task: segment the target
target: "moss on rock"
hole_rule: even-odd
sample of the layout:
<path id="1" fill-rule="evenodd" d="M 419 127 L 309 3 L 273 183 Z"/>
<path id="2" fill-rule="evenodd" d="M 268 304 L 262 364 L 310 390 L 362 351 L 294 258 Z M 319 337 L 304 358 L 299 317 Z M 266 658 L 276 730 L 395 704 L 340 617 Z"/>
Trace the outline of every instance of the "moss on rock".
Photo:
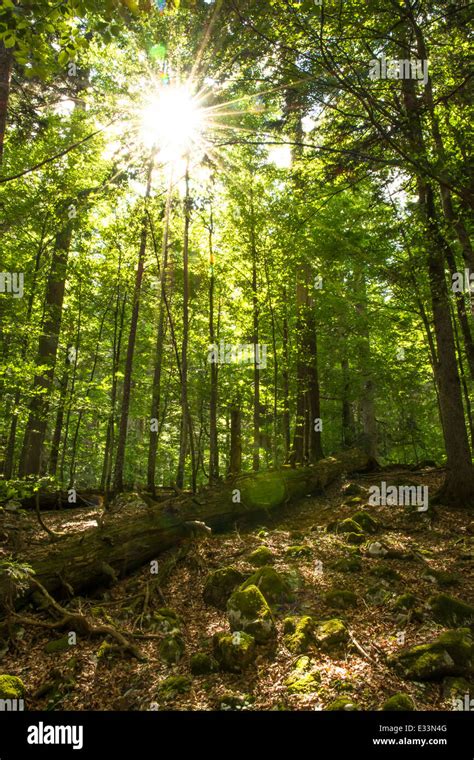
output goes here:
<path id="1" fill-rule="evenodd" d="M 169 665 L 175 665 L 182 657 L 185 650 L 185 645 L 182 636 L 178 635 L 172 635 L 164 638 L 161 642 L 159 648 L 159 652 L 160 656 L 165 663 Z"/>
<path id="2" fill-rule="evenodd" d="M 254 550 L 249 556 L 249 561 L 254 567 L 259 567 L 271 564 L 274 562 L 274 557 L 273 553 L 269 548 L 265 546 L 261 546 Z"/>
<path id="3" fill-rule="evenodd" d="M 196 676 L 210 674 L 214 672 L 218 669 L 218 662 L 212 657 L 205 653 L 194 653 L 190 659 L 190 669 L 192 674 Z"/>
<path id="4" fill-rule="evenodd" d="M 312 636 L 314 628 L 314 623 L 311 617 L 307 616 L 290 616 L 285 619 L 283 624 L 284 638 L 284 642 L 289 651 L 295 654 L 303 654 L 307 651 L 313 640 Z"/>
<path id="5" fill-rule="evenodd" d="M 378 523 L 372 516 L 368 511 L 360 510 L 351 517 L 352 521 L 359 525 L 362 530 L 366 533 L 373 534 L 377 532 L 378 528 Z"/>
<path id="6" fill-rule="evenodd" d="M 312 550 L 310 546 L 304 545 L 294 545 L 288 547 L 285 551 L 285 556 L 290 559 L 298 559 L 311 558 L 312 554 Z"/>
<path id="7" fill-rule="evenodd" d="M 395 582 L 401 580 L 401 577 L 398 572 L 391 567 L 385 563 L 381 562 L 376 565 L 370 568 L 369 573 L 374 576 L 386 580 Z"/>
<path id="8" fill-rule="evenodd" d="M 351 518 L 348 518 L 336 523 L 334 529 L 336 533 L 346 533 L 363 534 L 363 530 L 361 526 Z"/>
<path id="9" fill-rule="evenodd" d="M 325 594 L 324 597 L 326 604 L 332 608 L 344 610 L 357 605 L 357 597 L 355 593 L 351 591 L 342 589 L 333 589 Z"/>
<path id="10" fill-rule="evenodd" d="M 468 628 L 461 628 L 444 632 L 432 642 L 426 644 L 418 645 L 402 651 L 389 660 L 389 664 L 398 670 L 405 679 L 412 680 L 440 680 L 446 676 L 462 676 L 474 673 L 474 640 Z"/>
<path id="11" fill-rule="evenodd" d="M 459 586 L 460 584 L 460 578 L 455 574 L 440 570 L 436 570 L 431 568 L 425 572 L 423 577 L 437 584 L 438 586 L 443 588 Z"/>
<path id="12" fill-rule="evenodd" d="M 222 610 L 226 610 L 226 605 L 229 598 L 232 593 L 243 581 L 244 577 L 242 573 L 232 566 L 228 566 L 219 569 L 207 576 L 204 586 L 203 593 L 204 601 L 208 604 Z"/>
<path id="13" fill-rule="evenodd" d="M 289 601 L 293 598 L 293 594 L 290 582 L 284 575 L 278 572 L 273 568 L 267 565 L 260 568 L 247 579 L 241 586 L 241 591 L 255 585 L 263 595 L 268 603 L 283 603 Z"/>
<path id="14" fill-rule="evenodd" d="M 255 648 L 255 638 L 251 635 L 243 631 L 236 631 L 232 634 L 224 632 L 216 633 L 213 638 L 214 655 L 221 669 L 232 672 L 241 672 L 251 664 L 254 660 L 256 655 Z"/>
<path id="15" fill-rule="evenodd" d="M 274 637 L 276 633 L 273 617 L 269 606 L 264 596 L 257 586 L 250 585 L 233 593 L 227 603 L 227 610 L 230 627 L 232 631 L 243 631 L 253 636 L 258 643 L 263 643 Z"/>
<path id="16" fill-rule="evenodd" d="M 317 645 L 320 649 L 326 652 L 332 652 L 338 649 L 349 641 L 349 634 L 345 624 L 340 618 L 334 618 L 329 620 L 316 623 L 314 638 Z"/>
<path id="17" fill-rule="evenodd" d="M 417 597 L 412 593 L 406 593 L 397 597 L 394 601 L 393 605 L 395 609 L 404 611 L 414 609 L 417 604 Z"/>
<path id="18" fill-rule="evenodd" d="M 159 684 L 158 689 L 159 694 L 165 699 L 171 699 L 177 696 L 185 693 L 191 689 L 192 683 L 189 677 L 178 675 L 180 676 L 171 676 L 165 679 Z"/>
<path id="19" fill-rule="evenodd" d="M 61 638 L 51 641 L 46 644 L 43 651 L 50 654 L 62 652 L 68 650 L 70 646 L 68 637 L 67 635 Z"/>
<path id="20" fill-rule="evenodd" d="M 409 695 L 402 693 L 397 693 L 385 701 L 382 707 L 382 711 L 415 711 L 415 706 L 413 701 Z"/>
<path id="21" fill-rule="evenodd" d="M 153 613 L 150 623 L 150 628 L 165 633 L 171 633 L 174 631 L 179 631 L 179 627 L 181 623 L 181 619 L 177 613 L 171 608 L 161 608 Z"/>
<path id="22" fill-rule="evenodd" d="M 26 689 L 22 680 L 15 676 L 4 674 L 0 676 L 0 699 L 20 699 L 24 697 Z"/>
<path id="23" fill-rule="evenodd" d="M 474 607 L 460 600 L 445 594 L 439 594 L 428 599 L 428 605 L 430 609 L 434 620 L 442 625 L 451 626 L 461 626 L 467 624 L 471 625 L 474 621 Z"/>

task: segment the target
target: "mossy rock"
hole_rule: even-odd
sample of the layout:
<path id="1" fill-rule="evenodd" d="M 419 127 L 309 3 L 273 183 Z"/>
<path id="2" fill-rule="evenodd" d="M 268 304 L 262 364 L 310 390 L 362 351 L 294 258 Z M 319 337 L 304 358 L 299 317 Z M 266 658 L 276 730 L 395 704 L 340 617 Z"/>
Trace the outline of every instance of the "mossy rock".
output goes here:
<path id="1" fill-rule="evenodd" d="M 344 506 L 355 506 L 363 503 L 366 499 L 365 497 L 359 495 L 355 495 L 344 500 Z"/>
<path id="2" fill-rule="evenodd" d="M 96 654 L 98 660 L 103 660 L 115 657 L 117 654 L 117 647 L 105 640 L 100 644 Z"/>
<path id="3" fill-rule="evenodd" d="M 362 510 L 355 513 L 352 517 L 352 521 L 359 525 L 365 533 L 373 534 L 376 533 L 379 527 L 378 522 L 366 511 Z"/>
<path id="4" fill-rule="evenodd" d="M 359 572 L 362 570 L 362 563 L 360 557 L 352 557 L 342 558 L 336 561 L 332 565 L 332 569 L 337 571 L 346 573 Z"/>
<path id="5" fill-rule="evenodd" d="M 276 603 L 284 603 L 292 600 L 293 594 L 290 582 L 284 575 L 267 565 L 260 568 L 247 579 L 241 586 L 241 591 L 255 585 L 263 595 L 269 604 Z"/>
<path id="6" fill-rule="evenodd" d="M 390 599 L 392 595 L 390 591 L 387 587 L 388 584 L 384 581 L 383 581 L 378 584 L 369 586 L 366 591 L 364 597 L 367 603 L 375 606 L 382 605 L 386 604 Z"/>
<path id="7" fill-rule="evenodd" d="M 361 526 L 351 518 L 348 518 L 336 523 L 334 528 L 334 532 L 341 534 L 352 533 L 361 535 L 363 534 L 363 530 Z"/>
<path id="8" fill-rule="evenodd" d="M 290 675 L 284 682 L 290 694 L 307 694 L 316 692 L 321 680 L 321 676 L 314 668 L 311 659 L 307 656 L 302 656 L 296 661 L 294 669 Z"/>
<path id="9" fill-rule="evenodd" d="M 454 574 L 444 571 L 432 569 L 428 569 L 423 575 L 423 577 L 435 583 L 439 586 L 445 588 L 459 586 L 460 584 L 460 577 Z"/>
<path id="10" fill-rule="evenodd" d="M 401 577 L 398 572 L 388 565 L 384 563 L 379 563 L 369 569 L 369 574 L 375 576 L 375 577 L 384 579 L 384 580 L 397 582 L 401 580 Z"/>
<path id="11" fill-rule="evenodd" d="M 360 709 L 358 705 L 349 698 L 341 696 L 329 704 L 325 709 L 328 711 L 359 711 Z"/>
<path id="12" fill-rule="evenodd" d="M 265 546 L 261 546 L 254 550 L 249 556 L 249 562 L 255 567 L 259 567 L 271 564 L 275 561 L 274 554 L 269 548 Z"/>
<path id="13" fill-rule="evenodd" d="M 169 665 L 175 665 L 183 657 L 185 649 L 184 639 L 179 635 L 173 635 L 171 636 L 167 636 L 160 642 L 159 653 L 162 660 Z"/>
<path id="14" fill-rule="evenodd" d="M 340 618 L 334 618 L 329 620 L 316 623 L 316 627 L 314 633 L 314 638 L 317 645 L 322 651 L 329 652 L 333 652 L 339 649 L 349 641 L 349 634 L 345 623 Z"/>
<path id="15" fill-rule="evenodd" d="M 314 628 L 314 623 L 311 617 L 307 616 L 289 616 L 283 621 L 284 642 L 289 651 L 295 654 L 304 654 L 313 642 L 312 636 Z"/>
<path id="16" fill-rule="evenodd" d="M 304 545 L 294 545 L 288 547 L 285 551 L 285 556 L 289 559 L 306 559 L 311 558 L 312 554 L 312 550 L 310 546 Z"/>
<path id="17" fill-rule="evenodd" d="M 188 677 L 179 675 L 177 676 L 171 676 L 165 679 L 159 684 L 158 689 L 159 695 L 165 699 L 172 699 L 179 695 L 184 694 L 190 690 L 192 685 L 192 680 Z"/>
<path id="18" fill-rule="evenodd" d="M 428 607 L 430 608 L 433 619 L 442 625 L 451 626 L 461 626 L 466 624 L 471 625 L 474 621 L 474 607 L 460 600 L 445 594 L 439 594 L 428 599 Z"/>
<path id="19" fill-rule="evenodd" d="M 406 680 L 440 680 L 446 676 L 464 676 L 474 673 L 474 641 L 468 628 L 461 628 L 444 632 L 436 639 L 430 643 L 419 645 L 403 650 L 389 660 L 389 664 L 399 671 Z"/>
<path id="20" fill-rule="evenodd" d="M 406 593 L 397 597 L 394 601 L 393 605 L 394 609 L 398 610 L 405 611 L 411 610 L 415 608 L 418 602 L 417 597 L 412 593 Z"/>
<path id="21" fill-rule="evenodd" d="M 69 640 L 68 636 L 63 636 L 65 637 L 48 642 L 45 646 L 43 651 L 50 654 L 53 653 L 57 653 L 65 651 L 70 648 Z"/>
<path id="22" fill-rule="evenodd" d="M 402 693 L 397 693 L 385 701 L 382 707 L 382 711 L 415 711 L 415 706 L 413 701 L 409 695 Z"/>
<path id="23" fill-rule="evenodd" d="M 26 689 L 24 683 L 19 677 L 5 674 L 0 675 L 0 699 L 20 699 L 24 697 Z"/>
<path id="24" fill-rule="evenodd" d="M 205 653 L 194 653 L 190 659 L 190 669 L 192 674 L 196 676 L 207 675 L 216 672 L 218 668 L 218 662 L 212 657 Z"/>
<path id="25" fill-rule="evenodd" d="M 471 694 L 472 690 L 472 684 L 466 679 L 462 677 L 446 677 L 442 683 L 442 690 L 443 698 L 451 698 L 464 697 L 465 694 Z"/>
<path id="26" fill-rule="evenodd" d="M 243 631 L 254 637 L 257 643 L 264 643 L 273 638 L 276 634 L 275 626 L 272 614 L 269 606 L 264 596 L 257 586 L 250 585 L 233 593 L 227 603 L 227 610 L 230 627 L 232 631 Z"/>
<path id="27" fill-rule="evenodd" d="M 360 485 L 354 482 L 351 482 L 344 485 L 342 489 L 343 496 L 359 496 L 364 497 L 368 495 L 367 489 Z"/>
<path id="28" fill-rule="evenodd" d="M 171 633 L 175 631 L 178 631 L 181 623 L 181 619 L 177 613 L 172 608 L 161 608 L 152 614 L 149 628 L 164 633 Z"/>
<path id="29" fill-rule="evenodd" d="M 232 634 L 224 632 L 216 633 L 213 638 L 214 655 L 222 670 L 233 672 L 240 672 L 246 669 L 254 660 L 256 655 L 255 646 L 255 638 L 251 635 L 243 631 L 236 631 Z"/>
<path id="30" fill-rule="evenodd" d="M 353 607 L 357 606 L 358 601 L 355 593 L 351 591 L 342 589 L 333 589 L 325 594 L 324 597 L 326 604 L 331 608 L 344 610 Z"/>
<path id="31" fill-rule="evenodd" d="M 228 566 L 219 569 L 207 576 L 204 586 L 203 593 L 203 598 L 206 603 L 219 609 L 225 610 L 228 599 L 234 590 L 243 582 L 244 578 L 242 573 L 232 566 Z"/>

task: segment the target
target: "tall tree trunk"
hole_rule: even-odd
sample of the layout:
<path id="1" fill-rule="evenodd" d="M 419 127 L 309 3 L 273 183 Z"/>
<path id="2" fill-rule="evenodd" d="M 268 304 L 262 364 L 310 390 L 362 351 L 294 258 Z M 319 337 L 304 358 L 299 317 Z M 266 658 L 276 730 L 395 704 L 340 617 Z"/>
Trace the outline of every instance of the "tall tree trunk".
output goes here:
<path id="1" fill-rule="evenodd" d="M 242 449 L 241 426 L 241 412 L 240 399 L 235 398 L 230 409 L 230 450 L 229 475 L 234 476 L 240 473 L 242 468 Z"/>
<path id="2" fill-rule="evenodd" d="M 141 235 L 132 306 L 132 311 L 125 364 L 120 422 L 114 476 L 114 489 L 119 492 L 123 491 L 124 483 L 123 477 L 124 473 L 125 457 L 131 389 L 134 356 L 139 314 L 142 279 L 143 279 L 144 263 L 147 245 L 148 219 L 146 212 L 146 205 L 150 195 L 153 159 L 150 159 L 145 196 L 145 211 L 142 218 Z"/>
<path id="3" fill-rule="evenodd" d="M 218 395 L 218 362 L 211 362 L 210 369 L 210 410 L 209 429 L 210 433 L 209 456 L 209 483 L 211 484 L 219 479 L 219 461 L 218 440 L 217 417 Z M 216 336 L 214 320 L 215 280 L 213 241 L 213 213 L 211 204 L 209 231 L 209 264 L 210 268 L 209 287 L 209 339 L 212 346 L 216 343 Z"/>
<path id="4" fill-rule="evenodd" d="M 287 291 L 285 287 L 283 294 L 284 303 L 283 330 L 283 360 L 284 364 L 282 372 L 283 411 L 282 420 L 285 462 L 288 463 L 290 454 L 291 442 L 290 419 L 290 402 L 289 379 L 289 337 L 287 307 Z"/>
<path id="5" fill-rule="evenodd" d="M 165 330 L 165 306 L 164 299 L 167 286 L 166 282 L 168 258 L 168 250 L 169 228 L 172 188 L 172 177 L 170 177 L 164 219 L 161 259 L 159 266 L 160 285 L 159 289 L 160 299 L 153 380 L 152 397 L 150 416 L 150 430 L 147 471 L 147 488 L 154 496 L 156 487 L 155 483 L 156 461 L 159 434 L 158 423 L 160 412 L 161 390 L 161 381 L 163 357 Z"/>
<path id="6" fill-rule="evenodd" d="M 342 445 L 348 448 L 353 447 L 355 440 L 355 424 L 353 406 L 350 397 L 350 386 L 349 361 L 346 356 L 341 360 L 342 382 Z"/>
<path id="7" fill-rule="evenodd" d="M 188 443 L 188 435 L 192 437 L 192 431 L 189 424 L 188 391 L 188 351 L 189 329 L 189 237 L 190 215 L 189 173 L 189 157 L 186 166 L 185 184 L 186 188 L 184 204 L 184 214 L 185 218 L 183 242 L 183 331 L 181 357 L 181 418 L 179 455 L 176 484 L 178 488 L 183 488 L 184 482 L 186 456 Z"/>
<path id="8" fill-rule="evenodd" d="M 46 366 L 46 371 L 35 375 L 33 386 L 33 397 L 29 406 L 29 414 L 24 439 L 19 471 L 20 476 L 40 473 L 42 463 L 43 447 L 46 433 L 49 399 L 55 368 L 62 315 L 68 257 L 72 234 L 72 222 L 70 221 L 56 236 L 46 291 L 45 308 L 45 315 L 42 332 L 40 337 L 36 362 L 37 366 Z"/>
<path id="9" fill-rule="evenodd" d="M 259 310 L 258 291 L 257 268 L 257 252 L 255 222 L 254 191 L 252 176 L 250 188 L 250 250 L 252 266 L 252 302 L 253 324 L 253 333 L 252 340 L 254 348 L 254 366 L 253 370 L 254 380 L 253 407 L 253 470 L 258 471 L 260 467 L 260 440 L 261 436 L 260 427 L 260 368 L 257 362 L 257 351 L 262 359 L 259 347 Z"/>
<path id="10" fill-rule="evenodd" d="M 359 348 L 359 363 L 362 382 L 362 394 L 360 402 L 360 411 L 362 426 L 362 440 L 363 448 L 370 457 L 376 458 L 378 452 L 376 416 L 375 411 L 375 383 L 372 369 L 369 318 L 367 308 L 367 297 L 365 275 L 360 271 L 356 276 L 356 286 L 359 293 L 359 299 L 356 305 L 356 310 L 359 316 L 359 333 L 360 337 Z"/>

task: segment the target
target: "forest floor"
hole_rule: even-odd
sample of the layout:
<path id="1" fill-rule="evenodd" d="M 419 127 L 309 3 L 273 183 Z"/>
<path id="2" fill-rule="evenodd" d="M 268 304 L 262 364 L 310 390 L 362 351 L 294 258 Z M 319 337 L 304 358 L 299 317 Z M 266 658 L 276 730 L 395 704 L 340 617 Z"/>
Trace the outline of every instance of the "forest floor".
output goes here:
<path id="1" fill-rule="evenodd" d="M 204 539 L 177 560 L 159 592 L 149 592 L 150 568 L 146 567 L 108 589 L 87 597 L 75 598 L 69 607 L 89 616 L 97 624 L 113 625 L 131 640 L 133 634 L 147 634 L 152 613 L 165 606 L 173 609 L 180 618 L 179 626 L 184 642 L 184 655 L 175 665 L 167 666 L 158 653 L 159 639 L 132 639 L 144 655 L 144 662 L 122 654 L 108 655 L 98 638 L 78 638 L 73 650 L 45 653 L 45 646 L 61 634 L 30 625 L 18 624 L 13 645 L 0 652 L 0 671 L 21 677 L 27 689 L 27 709 L 86 710 L 209 710 L 232 709 L 271 710 L 324 710 L 337 697 L 346 696 L 362 710 L 378 710 L 390 695 L 402 692 L 412 697 L 417 710 L 447 710 L 454 709 L 440 682 L 403 681 L 385 661 L 402 647 L 431 641 L 444 629 L 434 622 L 426 610 L 427 599 L 435 593 L 447 593 L 472 604 L 474 600 L 473 523 L 465 511 L 440 508 L 428 516 L 396 506 L 378 507 L 350 503 L 341 480 L 329 487 L 323 495 L 308 498 L 282 509 L 266 521 Z M 190 657 L 197 652 L 212 654 L 212 635 L 219 631 L 229 631 L 226 613 L 204 603 L 202 591 L 208 573 L 231 564 L 247 577 L 257 569 L 249 562 L 250 553 L 264 545 L 274 554 L 273 568 L 300 577 L 292 602 L 274 608 L 278 637 L 271 645 L 258 645 L 256 660 L 241 673 L 218 672 L 197 676 L 190 673 Z M 319 620 L 340 617 L 347 623 L 352 638 L 342 651 L 325 654 L 310 645 L 307 653 L 318 678 L 313 691 L 291 694 L 287 683 L 299 657 L 288 650 L 282 628 L 287 615 L 311 615 Z M 412 554 L 407 558 L 383 559 L 369 557 L 365 546 L 349 546 L 344 535 L 325 531 L 328 523 L 347 518 L 363 507 L 378 521 L 379 529 L 371 539 Z M 383 473 L 387 484 L 427 484 L 432 494 L 444 476 L 440 470 L 413 471 Z M 68 513 L 44 513 L 50 528 L 64 530 L 67 523 L 93 519 L 97 511 L 76 509 Z M 357 605 L 342 611 L 329 608 L 323 593 L 333 589 L 348 589 L 357 595 Z M 416 614 L 401 616 L 394 606 L 395 599 L 406 592 L 417 596 Z M 334 561 L 359 556 L 361 569 L 343 573 L 333 568 Z M 352 478 L 351 482 L 366 487 L 381 480 L 381 473 Z M 308 547 L 302 557 L 290 558 L 285 551 L 295 545 Z M 160 685 L 171 676 L 180 676 L 173 689 L 163 690 Z M 48 620 L 44 612 L 27 612 L 38 620 Z M 174 555 L 170 552 L 160 556 L 160 564 Z M 435 578 L 431 571 L 450 573 Z"/>

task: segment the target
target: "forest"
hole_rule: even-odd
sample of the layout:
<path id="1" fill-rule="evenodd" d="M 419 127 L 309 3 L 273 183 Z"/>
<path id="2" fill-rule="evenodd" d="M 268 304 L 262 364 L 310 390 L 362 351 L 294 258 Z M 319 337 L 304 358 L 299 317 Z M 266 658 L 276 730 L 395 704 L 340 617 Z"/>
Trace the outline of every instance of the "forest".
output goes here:
<path id="1" fill-rule="evenodd" d="M 468 0 L 0 0 L 0 711 L 234 711 L 468 711 L 474 709 L 474 340 L 473 3 Z"/>

